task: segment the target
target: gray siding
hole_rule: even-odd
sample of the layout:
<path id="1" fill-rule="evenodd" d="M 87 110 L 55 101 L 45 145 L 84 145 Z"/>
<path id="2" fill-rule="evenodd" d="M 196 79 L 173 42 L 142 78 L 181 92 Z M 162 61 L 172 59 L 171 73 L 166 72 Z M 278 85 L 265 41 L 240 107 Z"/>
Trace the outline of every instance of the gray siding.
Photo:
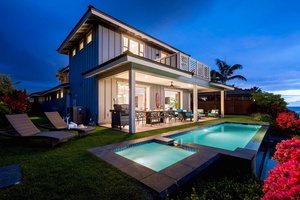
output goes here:
<path id="1" fill-rule="evenodd" d="M 99 25 L 98 28 L 99 33 L 98 37 L 99 43 L 99 50 L 98 54 L 99 58 L 98 64 L 104 63 L 105 62 L 121 54 L 122 52 L 121 34 L 112 30 L 110 30 L 107 28 Z"/>
<path id="2" fill-rule="evenodd" d="M 77 44 L 77 53 L 74 57 L 70 56 L 69 63 L 70 71 L 69 76 L 71 92 L 70 101 L 70 106 L 84 106 L 87 108 L 88 116 L 93 118 L 94 120 L 97 118 L 98 106 L 97 101 L 98 103 L 98 86 L 97 81 L 95 77 L 89 78 L 85 78 L 80 74 L 98 65 L 98 35 L 96 29 L 93 32 L 93 39 L 91 43 L 87 45 L 85 44 L 84 48 L 79 51 Z"/>

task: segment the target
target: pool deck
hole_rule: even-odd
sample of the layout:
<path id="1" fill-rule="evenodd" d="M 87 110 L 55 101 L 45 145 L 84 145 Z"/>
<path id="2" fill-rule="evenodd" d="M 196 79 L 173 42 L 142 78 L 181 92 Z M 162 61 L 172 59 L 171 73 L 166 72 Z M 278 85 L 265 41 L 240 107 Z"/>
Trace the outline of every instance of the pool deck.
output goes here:
<path id="1" fill-rule="evenodd" d="M 87 150 L 90 152 L 114 166 L 120 170 L 131 176 L 150 188 L 159 193 L 160 197 L 164 198 L 167 193 L 168 195 L 196 175 L 200 173 L 214 162 L 224 157 L 232 163 L 239 165 L 242 162 L 251 168 L 250 170 L 255 173 L 255 161 L 256 151 L 248 149 L 238 148 L 234 151 L 225 150 L 191 143 L 189 143 L 179 146 L 182 148 L 188 148 L 197 149 L 196 153 L 162 170 L 157 172 L 153 170 L 121 156 L 113 152 L 113 150 L 144 142 L 156 141 L 167 144 L 173 144 L 173 139 L 167 138 L 166 136 L 195 129 L 196 127 L 185 129 L 180 130 L 133 140 L 98 147 L 89 149 Z"/>

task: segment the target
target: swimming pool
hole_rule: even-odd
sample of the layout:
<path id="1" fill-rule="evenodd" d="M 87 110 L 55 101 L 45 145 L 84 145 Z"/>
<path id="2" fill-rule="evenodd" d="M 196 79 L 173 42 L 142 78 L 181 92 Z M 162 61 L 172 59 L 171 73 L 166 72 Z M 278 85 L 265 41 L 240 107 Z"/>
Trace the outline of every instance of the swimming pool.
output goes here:
<path id="1" fill-rule="evenodd" d="M 159 171 L 185 158 L 195 153 L 196 151 L 178 148 L 163 144 L 155 142 L 149 142 L 145 143 L 141 143 L 133 146 L 129 146 L 124 148 L 120 150 L 114 150 L 115 153 L 142 165 L 151 169 L 158 172 Z"/>
<path id="2" fill-rule="evenodd" d="M 167 137 L 174 139 L 178 144 L 193 143 L 223 149 L 230 150 L 232 151 L 239 147 L 241 148 L 245 148 L 258 131 L 261 127 L 261 125 L 246 124 L 234 123 L 224 123 L 204 128 L 201 128 L 182 133 L 172 136 Z M 256 148 L 252 150 L 257 150 Z"/>

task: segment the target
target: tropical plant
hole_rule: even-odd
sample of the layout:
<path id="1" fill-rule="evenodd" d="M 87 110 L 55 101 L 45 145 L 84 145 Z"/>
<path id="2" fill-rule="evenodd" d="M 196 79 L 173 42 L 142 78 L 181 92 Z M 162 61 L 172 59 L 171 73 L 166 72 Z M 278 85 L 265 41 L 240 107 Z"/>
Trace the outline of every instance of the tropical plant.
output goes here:
<path id="1" fill-rule="evenodd" d="M 238 64 L 233 65 L 231 66 L 226 63 L 226 61 L 223 61 L 219 59 L 216 59 L 216 65 L 218 66 L 219 70 L 219 72 L 215 70 L 212 70 L 211 73 L 211 80 L 214 82 L 218 82 L 224 84 L 228 83 L 226 82 L 228 81 L 236 79 L 247 81 L 247 80 L 244 76 L 240 75 L 233 75 L 236 70 L 241 69 L 242 69 L 242 65 Z"/>
<path id="2" fill-rule="evenodd" d="M 170 100 L 170 107 L 174 108 L 175 109 L 179 108 L 178 107 L 178 100 L 173 97 L 171 97 Z"/>
<path id="3" fill-rule="evenodd" d="M 65 70 L 68 68 L 62 68 L 56 71 L 56 76 L 58 79 L 62 84 L 67 83 L 68 83 L 68 72 Z"/>

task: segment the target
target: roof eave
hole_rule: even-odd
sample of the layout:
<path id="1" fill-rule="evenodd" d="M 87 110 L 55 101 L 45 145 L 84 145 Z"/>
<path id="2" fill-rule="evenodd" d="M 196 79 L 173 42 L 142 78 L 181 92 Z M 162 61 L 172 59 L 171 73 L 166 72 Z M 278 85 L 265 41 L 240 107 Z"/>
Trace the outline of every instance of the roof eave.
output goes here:
<path id="1" fill-rule="evenodd" d="M 230 90 L 234 90 L 235 88 L 231 86 L 226 85 L 219 83 L 210 82 L 210 85 L 215 86 L 221 88 L 226 91 Z"/>
<path id="2" fill-rule="evenodd" d="M 91 9 L 94 7 L 92 6 L 88 6 L 89 9 L 86 12 L 74 27 L 72 30 L 65 39 L 56 51 L 62 54 L 68 54 L 67 50 L 63 48 L 65 48 L 65 47 L 71 39 L 80 28 L 87 20 L 92 14 Z"/>

